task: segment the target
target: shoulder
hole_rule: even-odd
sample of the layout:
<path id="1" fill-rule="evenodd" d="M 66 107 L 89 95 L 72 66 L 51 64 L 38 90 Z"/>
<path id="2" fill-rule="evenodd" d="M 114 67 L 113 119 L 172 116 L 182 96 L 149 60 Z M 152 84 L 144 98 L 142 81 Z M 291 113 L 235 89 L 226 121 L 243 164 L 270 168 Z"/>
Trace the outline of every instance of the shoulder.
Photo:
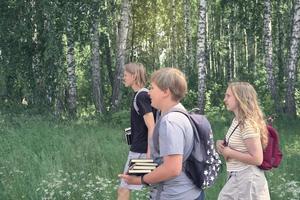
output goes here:
<path id="1" fill-rule="evenodd" d="M 259 127 L 257 127 L 251 123 L 249 122 L 251 121 L 246 120 L 244 124 L 244 126 L 242 130 L 241 131 L 244 139 L 256 137 L 259 137 L 260 136 L 260 132 L 258 128 Z"/>
<path id="2" fill-rule="evenodd" d="M 185 114 L 178 112 L 171 112 L 169 113 L 168 113 L 162 118 L 166 121 L 173 122 L 177 123 L 176 122 L 182 123 L 189 122 L 188 117 L 187 119 L 187 115 L 186 117 Z"/>
<path id="3" fill-rule="evenodd" d="M 183 113 L 177 112 L 171 112 L 162 117 L 161 122 L 161 128 L 166 129 L 181 130 L 184 132 L 185 130 L 192 129 L 192 127 L 189 120 Z"/>
<path id="4" fill-rule="evenodd" d="M 150 97 L 147 91 L 140 91 L 142 92 L 137 92 L 136 97 L 137 101 L 145 99 L 150 99 Z"/>

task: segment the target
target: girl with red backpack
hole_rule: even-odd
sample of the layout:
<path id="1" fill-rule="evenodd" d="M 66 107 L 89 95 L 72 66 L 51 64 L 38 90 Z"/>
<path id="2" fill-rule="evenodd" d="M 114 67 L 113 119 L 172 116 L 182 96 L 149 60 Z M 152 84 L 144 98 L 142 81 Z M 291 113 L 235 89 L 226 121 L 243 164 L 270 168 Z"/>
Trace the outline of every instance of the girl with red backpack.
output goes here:
<path id="1" fill-rule="evenodd" d="M 269 200 L 270 198 L 267 181 L 263 170 L 257 167 L 261 165 L 263 161 L 263 151 L 268 142 L 268 133 L 262 112 L 259 106 L 256 92 L 252 85 L 246 82 L 233 82 L 229 84 L 225 94 L 224 102 L 228 111 L 233 112 L 235 116 L 224 140 L 217 141 L 217 150 L 223 156 L 226 161 L 226 166 L 228 174 L 228 178 L 226 183 L 219 194 L 218 200 L 235 200 L 239 199 L 248 200 Z"/>

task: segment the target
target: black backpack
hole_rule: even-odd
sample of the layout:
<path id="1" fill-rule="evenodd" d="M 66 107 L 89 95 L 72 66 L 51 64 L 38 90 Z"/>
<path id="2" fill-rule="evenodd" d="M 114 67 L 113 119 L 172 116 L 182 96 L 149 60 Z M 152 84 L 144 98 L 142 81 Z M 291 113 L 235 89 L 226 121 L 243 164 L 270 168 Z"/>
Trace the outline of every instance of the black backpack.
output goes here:
<path id="1" fill-rule="evenodd" d="M 215 149 L 212 130 L 209 122 L 206 117 L 197 113 L 198 109 L 194 109 L 189 113 L 184 110 L 178 109 L 172 109 L 171 113 L 172 112 L 178 112 L 182 113 L 186 115 L 190 121 L 193 128 L 194 137 L 193 146 L 192 152 L 184 162 L 184 169 L 188 177 L 192 180 L 195 185 L 201 189 L 205 189 L 213 185 L 219 173 L 221 166 L 221 161 L 219 155 Z"/>

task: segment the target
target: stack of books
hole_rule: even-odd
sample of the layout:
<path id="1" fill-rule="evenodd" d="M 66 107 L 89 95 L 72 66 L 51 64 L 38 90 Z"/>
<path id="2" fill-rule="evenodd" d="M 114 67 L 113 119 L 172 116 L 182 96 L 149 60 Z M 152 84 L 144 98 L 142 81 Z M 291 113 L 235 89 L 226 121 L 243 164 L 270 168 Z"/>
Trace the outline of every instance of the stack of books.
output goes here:
<path id="1" fill-rule="evenodd" d="M 154 170 L 157 166 L 157 163 L 153 163 L 155 162 L 151 159 L 131 159 L 129 164 L 129 168 L 128 173 L 130 175 L 135 175 L 140 176 L 149 173 Z"/>

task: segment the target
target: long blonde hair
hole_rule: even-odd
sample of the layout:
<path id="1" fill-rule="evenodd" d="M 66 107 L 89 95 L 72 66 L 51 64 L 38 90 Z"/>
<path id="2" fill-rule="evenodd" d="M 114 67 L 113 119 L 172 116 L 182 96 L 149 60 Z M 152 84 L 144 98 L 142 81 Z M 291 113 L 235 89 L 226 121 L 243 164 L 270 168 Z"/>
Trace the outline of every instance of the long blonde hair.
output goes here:
<path id="1" fill-rule="evenodd" d="M 230 83 L 229 83 L 228 87 L 232 92 L 236 99 L 238 103 L 238 115 L 237 113 L 238 120 L 242 129 L 244 126 L 246 121 L 250 123 L 253 127 L 257 127 L 260 133 L 260 137 L 263 149 L 267 146 L 268 140 L 268 133 L 264 119 L 264 115 L 260 108 L 257 97 L 257 94 L 254 88 L 250 83 L 246 82 L 232 82 Z"/>
<path id="2" fill-rule="evenodd" d="M 143 87 L 145 86 L 146 82 L 146 71 L 144 65 L 140 63 L 129 63 L 124 66 L 124 70 L 129 73 L 135 76 L 135 81 L 138 86 Z"/>

